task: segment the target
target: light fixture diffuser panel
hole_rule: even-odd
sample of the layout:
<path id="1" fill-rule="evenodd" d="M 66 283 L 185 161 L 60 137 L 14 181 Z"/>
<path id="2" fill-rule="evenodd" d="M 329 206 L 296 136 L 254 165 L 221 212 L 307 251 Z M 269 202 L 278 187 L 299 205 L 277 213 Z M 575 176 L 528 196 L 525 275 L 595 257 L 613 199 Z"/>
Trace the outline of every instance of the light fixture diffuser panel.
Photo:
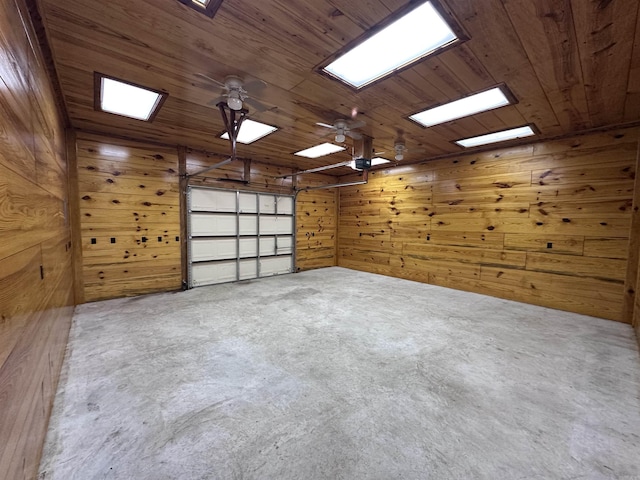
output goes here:
<path id="1" fill-rule="evenodd" d="M 414 9 L 344 54 L 323 68 L 324 71 L 350 85 L 355 88 L 361 88 L 444 47 L 459 39 L 430 1 Z"/>
<path id="2" fill-rule="evenodd" d="M 430 127 L 483 112 L 512 104 L 500 87 L 496 87 L 489 90 L 471 95 L 452 102 L 428 109 L 408 117 L 426 127 Z"/>
<path id="3" fill-rule="evenodd" d="M 295 155 L 301 156 L 309 158 L 317 158 L 334 153 L 345 150 L 345 148 L 334 144 L 328 143 L 324 143 L 301 151 L 295 153 Z"/>
<path id="4" fill-rule="evenodd" d="M 501 142 L 520 138 L 524 138 L 535 135 L 536 133 L 529 125 L 508 130 L 488 134 L 456 141 L 455 143 L 463 147 L 468 148 L 489 144 Z"/>
<path id="5" fill-rule="evenodd" d="M 237 141 L 244 144 L 250 144 L 278 130 L 277 128 L 266 124 L 248 119 L 244 119 L 242 123 L 238 134 Z M 219 137 L 228 140 L 230 135 L 226 132 Z"/>
<path id="6" fill-rule="evenodd" d="M 100 100 L 100 109 L 103 111 L 145 121 L 150 119 L 162 98 L 161 94 L 147 89 L 106 77 L 101 77 Z"/>

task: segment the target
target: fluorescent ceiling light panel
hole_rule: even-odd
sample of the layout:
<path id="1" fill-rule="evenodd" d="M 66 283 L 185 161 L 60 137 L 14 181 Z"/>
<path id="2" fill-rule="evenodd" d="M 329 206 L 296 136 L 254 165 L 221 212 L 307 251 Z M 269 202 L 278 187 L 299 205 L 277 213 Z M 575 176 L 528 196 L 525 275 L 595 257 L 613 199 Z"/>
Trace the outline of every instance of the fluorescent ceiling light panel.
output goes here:
<path id="1" fill-rule="evenodd" d="M 463 147 L 468 148 L 510 140 L 519 138 L 523 138 L 535 135 L 535 133 L 529 125 L 508 130 L 488 134 L 476 137 L 456 141 L 455 143 Z"/>
<path id="2" fill-rule="evenodd" d="M 325 143 L 300 151 L 295 153 L 295 155 L 301 156 L 309 158 L 316 158 L 334 153 L 345 150 L 345 148 L 340 146 L 329 143 Z"/>
<path id="3" fill-rule="evenodd" d="M 492 89 L 462 98 L 458 100 L 426 110 L 408 117 L 426 127 L 429 127 L 458 119 L 479 113 L 505 106 L 511 103 L 500 88 L 498 87 Z"/>
<path id="4" fill-rule="evenodd" d="M 210 0 L 192 0 L 192 2 L 199 6 L 206 7 L 208 4 Z"/>
<path id="5" fill-rule="evenodd" d="M 371 167 L 384 164 L 389 162 L 391 161 L 380 157 L 375 157 L 371 159 Z M 350 167 L 354 170 L 360 170 L 355 167 L 355 160 L 353 160 L 350 165 Z"/>
<path id="6" fill-rule="evenodd" d="M 102 76 L 101 78 L 100 99 L 100 109 L 103 111 L 145 121 L 149 121 L 163 97 L 160 93 Z"/>
<path id="7" fill-rule="evenodd" d="M 278 128 L 248 119 L 244 119 L 242 123 L 238 134 L 237 141 L 244 144 L 250 144 L 276 131 Z M 220 138 L 229 139 L 229 135 L 226 131 Z"/>
<path id="8" fill-rule="evenodd" d="M 358 45 L 326 66 L 323 70 L 356 88 L 360 88 L 392 72 L 428 55 L 436 50 L 459 39 L 429 0 L 400 18 Z"/>

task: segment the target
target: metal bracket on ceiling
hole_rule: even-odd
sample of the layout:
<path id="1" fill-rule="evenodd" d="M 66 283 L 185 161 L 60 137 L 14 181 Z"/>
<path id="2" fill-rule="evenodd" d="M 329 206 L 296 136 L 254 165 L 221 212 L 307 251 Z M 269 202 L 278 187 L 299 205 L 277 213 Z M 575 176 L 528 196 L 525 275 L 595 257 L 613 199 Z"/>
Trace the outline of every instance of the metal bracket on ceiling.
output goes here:
<path id="1" fill-rule="evenodd" d="M 223 101 L 217 104 L 227 133 L 228 133 L 231 149 L 231 156 L 225 160 L 192 174 L 186 174 L 186 178 L 201 176 L 201 175 L 210 171 L 221 167 L 237 159 L 237 138 L 242 124 L 248 113 L 247 109 L 235 110 L 228 107 L 227 103 Z M 226 113 L 228 109 L 229 114 Z M 243 181 L 247 180 L 246 177 Z"/>
<path id="2" fill-rule="evenodd" d="M 217 104 L 221 114 L 222 119 L 229 137 L 229 139 L 231 146 L 231 158 L 236 159 L 237 137 L 242 124 L 248 113 L 247 109 L 234 110 L 228 107 L 227 102 L 222 101 Z M 228 109 L 229 114 L 226 113 Z"/>

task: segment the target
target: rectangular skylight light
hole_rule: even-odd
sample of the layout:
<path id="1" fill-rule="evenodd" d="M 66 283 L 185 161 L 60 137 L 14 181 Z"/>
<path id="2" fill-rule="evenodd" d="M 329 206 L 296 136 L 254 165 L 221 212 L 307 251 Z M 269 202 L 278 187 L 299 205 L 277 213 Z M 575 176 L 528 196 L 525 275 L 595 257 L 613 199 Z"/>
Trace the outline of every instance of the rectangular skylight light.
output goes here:
<path id="1" fill-rule="evenodd" d="M 458 119 L 511 104 L 511 102 L 500 87 L 496 87 L 489 90 L 471 95 L 452 102 L 428 109 L 408 117 L 426 127 L 429 127 Z"/>
<path id="2" fill-rule="evenodd" d="M 149 121 L 156 115 L 159 108 L 168 94 L 152 90 L 100 74 L 96 74 L 96 88 L 99 90 L 96 93 L 96 109 L 102 111 L 145 121 Z"/>
<path id="3" fill-rule="evenodd" d="M 488 134 L 471 138 L 464 139 L 456 141 L 455 143 L 463 147 L 468 148 L 488 144 L 496 143 L 519 138 L 523 138 L 535 135 L 536 134 L 530 126 L 524 126 L 508 130 Z"/>
<path id="4" fill-rule="evenodd" d="M 210 0 L 192 0 L 192 2 L 203 7 L 206 7 L 208 4 Z"/>
<path id="5" fill-rule="evenodd" d="M 278 129 L 272 126 L 248 119 L 244 119 L 238 134 L 237 141 L 244 144 L 250 144 L 276 131 Z M 226 132 L 219 137 L 225 139 L 229 139 L 229 134 Z"/>
<path id="6" fill-rule="evenodd" d="M 324 71 L 350 85 L 355 88 L 361 88 L 378 79 L 419 60 L 433 53 L 437 50 L 459 40 L 458 37 L 436 9 L 431 1 L 427 1 L 387 26 L 323 68 Z"/>
<path id="7" fill-rule="evenodd" d="M 345 148 L 334 144 L 328 143 L 324 143 L 301 151 L 295 153 L 295 155 L 301 156 L 309 158 L 316 158 L 334 153 L 345 150 Z"/>
<path id="8" fill-rule="evenodd" d="M 385 159 L 381 157 L 375 157 L 371 159 L 371 167 L 384 164 L 390 162 L 390 160 Z M 356 163 L 354 159 L 349 166 L 354 170 L 358 170 L 355 165 Z"/>

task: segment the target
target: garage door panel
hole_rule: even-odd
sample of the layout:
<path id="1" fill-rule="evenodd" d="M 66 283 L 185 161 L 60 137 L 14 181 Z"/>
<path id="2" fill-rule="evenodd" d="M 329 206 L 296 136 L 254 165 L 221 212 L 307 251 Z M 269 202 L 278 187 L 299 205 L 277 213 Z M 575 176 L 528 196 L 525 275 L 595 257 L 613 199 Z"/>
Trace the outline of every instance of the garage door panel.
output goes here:
<path id="1" fill-rule="evenodd" d="M 266 258 L 260 260 L 260 272 L 261 276 L 269 276 L 282 274 L 286 273 L 290 273 L 292 259 L 291 256 L 280 256 L 276 257 L 272 257 Z"/>
<path id="2" fill-rule="evenodd" d="M 189 187 L 189 196 L 189 286 L 196 286 L 229 282 L 288 273 L 293 272 L 294 233 L 293 197 L 260 193 L 212 189 L 204 187 Z"/>
<path id="3" fill-rule="evenodd" d="M 193 237 L 210 236 L 235 236 L 237 230 L 236 219 L 235 215 L 208 213 L 191 213 L 191 234 Z"/>
<path id="4" fill-rule="evenodd" d="M 237 256 L 237 242 L 235 238 L 229 238 L 227 239 L 193 239 L 191 245 L 191 255 L 192 261 L 196 262 L 229 259 L 235 259 Z"/>
<path id="5" fill-rule="evenodd" d="M 231 261 L 194 264 L 191 269 L 191 286 L 198 286 L 230 282 L 236 280 L 237 272 L 236 260 Z"/>
<path id="6" fill-rule="evenodd" d="M 257 202 L 256 195 L 251 193 L 244 193 L 242 191 L 239 195 L 239 209 L 240 213 L 257 213 Z"/>
<path id="7" fill-rule="evenodd" d="M 227 212 L 236 212 L 236 192 L 232 191 L 223 191 L 207 189 L 192 189 L 191 194 L 191 210 L 196 211 Z"/>
<path id="8" fill-rule="evenodd" d="M 263 235 L 276 235 L 274 234 L 288 235 L 293 233 L 293 226 L 292 217 L 278 216 L 260 216 L 260 233 Z"/>
<path id="9" fill-rule="evenodd" d="M 259 195 L 260 209 L 260 214 L 276 214 L 276 196 L 272 195 Z"/>
<path id="10" fill-rule="evenodd" d="M 243 215 L 239 217 L 240 235 L 257 235 L 257 227 L 258 217 L 254 215 Z"/>
<path id="11" fill-rule="evenodd" d="M 285 196 L 278 197 L 277 213 L 284 215 L 293 215 L 294 213 L 293 204 L 294 206 L 293 197 Z"/>
<path id="12" fill-rule="evenodd" d="M 258 277 L 257 266 L 257 261 L 254 259 L 249 259 L 245 260 L 240 260 L 240 280 L 254 279 Z"/>
<path id="13" fill-rule="evenodd" d="M 285 254 L 292 254 L 292 244 L 293 246 L 292 237 L 287 236 L 277 237 L 260 237 L 260 256 L 271 256 Z"/>

